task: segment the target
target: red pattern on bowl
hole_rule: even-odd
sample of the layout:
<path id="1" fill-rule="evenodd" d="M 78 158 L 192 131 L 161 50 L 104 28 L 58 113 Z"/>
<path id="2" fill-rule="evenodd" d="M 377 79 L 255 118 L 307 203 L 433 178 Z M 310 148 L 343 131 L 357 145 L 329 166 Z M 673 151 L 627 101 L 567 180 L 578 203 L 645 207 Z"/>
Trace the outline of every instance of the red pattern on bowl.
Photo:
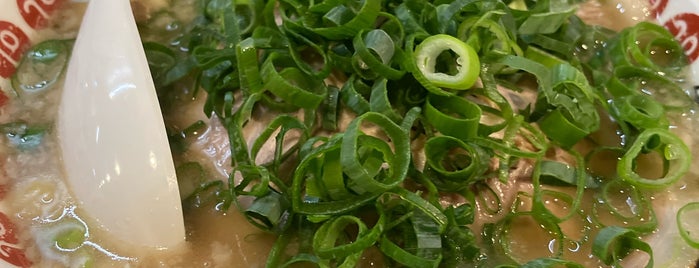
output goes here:
<path id="1" fill-rule="evenodd" d="M 44 26 L 53 12 L 64 0 L 19 0 L 13 1 L 3 0 L 0 4 L 0 107 L 7 103 L 9 99 L 4 90 L 9 84 L 9 79 L 14 72 L 22 54 L 31 46 L 37 30 Z M 0 183 L 0 267 L 31 267 L 32 263 L 26 255 L 20 241 L 17 236 L 17 228 L 8 215 L 3 212 L 7 210 L 3 205 L 6 189 L 6 185 Z M 4 168 L 0 165 L 0 181 L 7 181 Z M 1 154 L 0 158 L 5 158 Z"/>
<path id="2" fill-rule="evenodd" d="M 21 56 L 32 44 L 37 30 L 44 26 L 55 9 L 66 0 L 23 0 L 9 1 L 5 0 L 0 3 L 0 108 L 9 100 L 3 87 L 9 87 L 9 79 L 15 71 Z M 694 78 L 699 78 L 699 16 L 699 1 L 675 0 L 649 0 L 651 16 L 655 16 L 660 24 L 664 25 L 677 39 L 683 46 L 690 60 Z M 5 185 L 0 184 L 0 268 L 7 267 L 31 267 L 32 263 L 27 257 L 16 235 L 16 227 L 5 213 L 5 209 L 2 203 L 5 191 Z M 3 169 L 0 165 L 0 176 L 5 177 Z"/>
<path id="3" fill-rule="evenodd" d="M 32 263 L 26 256 L 24 250 L 19 245 L 20 242 L 16 236 L 16 226 L 11 221 L 9 217 L 0 211 L 0 259 L 13 267 L 31 267 Z"/>
<path id="4" fill-rule="evenodd" d="M 52 13 L 64 0 L 17 0 L 14 2 L 6 1 L 0 5 L 2 11 L 0 15 L 0 77 L 7 79 L 14 73 L 17 64 L 23 52 L 31 46 L 31 41 L 35 30 L 44 26 Z"/>
<path id="5" fill-rule="evenodd" d="M 689 0 L 649 0 L 651 10 L 651 14 L 655 16 L 658 22 L 669 30 L 683 46 L 688 57 L 691 63 L 691 68 L 696 84 L 699 77 L 699 61 L 696 60 L 699 58 L 699 1 Z"/>
<path id="6" fill-rule="evenodd" d="M 699 33 L 699 15 L 692 13 L 681 13 L 674 16 L 663 25 L 672 33 L 673 33 L 684 48 L 691 62 L 695 62 L 699 54 L 698 44 L 699 40 L 696 35 Z"/>

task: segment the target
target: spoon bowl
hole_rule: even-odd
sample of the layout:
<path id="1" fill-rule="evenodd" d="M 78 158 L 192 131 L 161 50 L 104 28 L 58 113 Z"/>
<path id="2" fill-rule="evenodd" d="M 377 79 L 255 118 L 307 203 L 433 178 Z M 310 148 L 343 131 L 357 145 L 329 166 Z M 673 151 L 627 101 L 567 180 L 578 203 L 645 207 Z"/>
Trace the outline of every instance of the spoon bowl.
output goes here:
<path id="1" fill-rule="evenodd" d="M 69 63 L 58 116 L 58 136 L 68 185 L 80 208 L 102 228 L 115 237 L 131 244 L 163 248 L 172 247 L 184 241 L 184 229 L 180 196 L 172 158 L 157 97 L 140 38 L 128 0 L 94 0 L 89 2 Z"/>

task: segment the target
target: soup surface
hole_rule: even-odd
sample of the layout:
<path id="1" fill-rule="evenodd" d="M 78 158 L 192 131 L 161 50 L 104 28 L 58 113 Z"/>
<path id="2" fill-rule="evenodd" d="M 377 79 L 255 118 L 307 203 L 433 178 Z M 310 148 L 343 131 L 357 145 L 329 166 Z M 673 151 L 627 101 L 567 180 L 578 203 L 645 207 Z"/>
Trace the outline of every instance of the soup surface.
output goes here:
<path id="1" fill-rule="evenodd" d="M 167 61 L 197 54 L 184 43 L 209 42 L 206 27 L 223 23 L 216 13 L 220 1 L 174 0 L 132 1 L 154 75 L 175 159 L 184 207 L 187 236 L 187 243 L 167 250 L 133 247 L 101 230 L 80 207 L 65 184 L 57 139 L 53 126 L 61 92 L 61 69 L 68 62 L 71 40 L 76 35 L 85 3 L 68 2 L 55 14 L 53 23 L 41 33 L 40 41 L 57 42 L 52 48 L 60 53 L 52 66 L 18 68 L 14 98 L 1 108 L 0 118 L 5 136 L 0 151 L 11 188 L 6 197 L 28 256 L 35 267 L 246 267 L 277 266 L 285 262 L 316 262 L 333 266 L 350 263 L 365 267 L 405 264 L 395 259 L 384 240 L 357 254 L 328 261 L 303 253 L 317 246 L 303 236 L 319 236 L 289 222 L 301 221 L 315 228 L 331 221 L 333 213 L 280 215 L 270 218 L 258 201 L 273 194 L 255 196 L 241 193 L 255 191 L 263 171 L 276 172 L 267 192 L 280 192 L 308 168 L 297 168 L 302 155 L 318 152 L 301 146 L 306 134 L 327 138 L 357 126 L 365 135 L 358 135 L 362 169 L 383 175 L 381 183 L 390 184 L 401 148 L 389 125 L 404 126 L 411 114 L 405 106 L 401 112 L 383 110 L 382 117 L 357 124 L 357 108 L 340 92 L 349 90 L 346 84 L 361 80 L 344 72 L 342 66 L 323 76 L 325 84 L 335 86 L 335 101 L 343 104 L 337 111 L 308 112 L 311 108 L 288 107 L 279 91 L 257 95 L 261 100 L 248 111 L 249 120 L 241 123 L 220 109 L 224 94 L 202 89 L 215 78 L 217 68 L 230 68 L 221 62 L 207 70 L 203 62 L 173 80 L 169 77 L 177 67 Z M 381 225 L 388 237 L 406 239 L 392 242 L 427 264 L 442 261 L 442 265 L 491 266 L 498 264 L 522 264 L 537 258 L 572 260 L 586 267 L 603 267 L 621 263 L 635 268 L 649 261 L 643 247 L 634 247 L 608 261 L 600 258 L 594 244 L 603 243 L 597 234 L 616 230 L 612 226 L 634 231 L 624 241 L 646 241 L 653 249 L 654 264 L 682 268 L 693 264 L 699 254 L 679 236 L 675 219 L 680 206 L 696 200 L 698 167 L 692 166 L 673 184 L 650 188 L 614 181 L 624 154 L 618 148 L 630 148 L 645 127 L 625 125 L 600 102 L 590 107 L 599 110 L 599 128 L 566 146 L 567 137 L 543 138 L 535 119 L 539 77 L 532 73 L 516 75 L 517 63 L 509 63 L 510 69 L 490 78 L 498 80 L 497 90 L 451 96 L 484 106 L 481 128 L 498 126 L 504 119 L 489 115 L 504 108 L 488 97 L 501 96 L 520 117 L 506 119 L 536 122 L 537 127 L 502 128 L 489 134 L 493 148 L 482 149 L 484 143 L 434 139 L 432 132 L 449 133 L 428 118 L 427 112 L 408 129 L 410 173 L 399 189 L 372 198 L 387 211 L 364 211 L 373 204 L 355 208 L 351 218 L 366 222 L 368 230 Z M 653 80 L 631 81 L 637 78 L 626 76 L 622 82 L 641 86 L 645 93 L 662 104 L 662 122 L 647 129 L 667 128 L 691 150 L 679 160 L 696 157 L 694 103 L 685 106 L 686 97 L 656 90 Z M 588 1 L 581 4 L 575 14 L 588 23 L 618 31 L 649 19 L 649 10 L 644 1 Z M 673 144 L 658 152 L 648 144 L 628 169 L 650 180 L 659 180 L 676 171 Z M 294 69 L 313 74 L 323 73 L 322 58 L 310 37 L 296 37 L 296 54 L 279 56 L 278 71 L 293 57 L 305 58 L 310 65 Z M 355 222 L 337 226 L 340 234 L 320 248 L 333 248 L 367 233 Z M 485 164 L 474 182 L 464 185 L 453 183 L 452 175 L 482 160 Z M 278 49 L 276 32 L 260 30 L 259 55 Z M 243 144 L 256 169 L 241 164 L 240 151 L 231 150 L 231 129 L 241 129 L 237 146 Z M 280 123 L 289 130 L 276 138 L 259 139 L 265 132 L 272 137 L 284 130 L 268 126 L 282 115 L 292 115 L 302 126 Z M 249 99 L 246 92 L 230 91 L 230 110 L 242 111 Z M 478 53 L 518 46 L 489 40 L 471 41 L 468 45 L 481 44 Z M 380 76 L 358 82 L 351 90 L 363 90 L 374 98 Z M 237 5 L 237 25 L 253 25 L 247 16 L 252 0 Z M 421 87 L 418 102 L 426 111 L 428 102 L 447 103 Z M 348 41 L 323 43 L 343 58 L 342 52 L 358 45 Z M 424 230 L 444 227 L 454 232 L 423 241 Z M 332 194 L 358 196 L 371 191 L 356 185 Z M 389 38 L 391 16 L 376 20 L 386 30 L 375 39 Z M 456 107 L 447 108 L 439 118 L 452 117 L 467 117 Z M 302 205 L 314 198 L 311 182 L 305 182 Z M 430 221 L 443 214 L 451 213 L 450 223 L 439 227 Z M 456 74 L 468 64 L 455 68 L 435 66 L 437 72 Z M 533 183 L 533 179 L 574 178 L 578 181 Z M 300 16 L 276 6 L 277 24 L 283 16 Z M 467 237 L 454 247 L 448 247 L 450 235 Z M 664 78 L 682 84 L 686 78 L 679 72 Z M 650 135 L 646 143 L 665 142 L 663 134 Z M 322 148 L 333 140 L 320 138 L 309 147 Z M 642 106 L 641 114 L 653 114 L 652 107 L 639 98 Z M 375 58 L 381 58 L 380 41 L 371 44 Z M 320 160 L 340 151 L 331 148 L 316 156 Z M 278 72 L 266 69 L 260 61 L 264 80 Z M 310 92 L 315 85 L 310 82 L 293 80 Z M 482 75 L 472 88 L 488 87 Z M 443 52 L 433 58 L 455 58 L 453 53 Z M 433 253 L 434 248 L 446 248 L 459 252 Z M 49 81 L 33 88 L 25 81 Z M 201 55 L 215 57 L 217 53 L 200 49 Z M 342 185 L 351 172 L 339 172 Z M 495 65 L 476 65 L 476 69 L 499 68 Z M 59 74 L 49 80 L 42 76 L 44 72 Z M 236 195 L 230 196 L 229 181 L 235 186 Z M 404 237 L 404 233 L 416 235 L 416 242 Z M 332 161 L 319 166 L 331 171 Z M 327 113 L 335 116 L 326 127 Z M 430 175 L 441 179 L 426 184 Z M 660 56 L 656 60 L 672 59 L 673 55 Z M 445 211 L 429 213 L 439 205 Z M 612 43 L 609 39 L 598 44 L 603 47 Z M 370 103 L 372 112 L 382 104 Z M 494 13 L 490 17 L 507 18 L 502 14 Z M 288 237 L 290 228 L 300 231 Z M 448 260 L 447 254 L 463 254 Z M 541 45 L 533 40 L 529 47 Z M 285 78 L 296 76 L 288 71 Z"/>

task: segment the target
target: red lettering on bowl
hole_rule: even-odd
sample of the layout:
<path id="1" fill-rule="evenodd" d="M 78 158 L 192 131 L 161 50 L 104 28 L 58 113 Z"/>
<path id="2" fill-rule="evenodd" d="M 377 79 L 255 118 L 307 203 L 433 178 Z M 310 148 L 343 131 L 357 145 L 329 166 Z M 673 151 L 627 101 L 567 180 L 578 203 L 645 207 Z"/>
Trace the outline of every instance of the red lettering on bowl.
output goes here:
<path id="1" fill-rule="evenodd" d="M 694 62 L 699 56 L 699 15 L 692 13 L 682 13 L 673 17 L 664 24 L 664 25 L 677 39 L 685 50 L 685 53 L 691 62 Z"/>
<path id="2" fill-rule="evenodd" d="M 19 11 L 26 23 L 35 29 L 45 26 L 51 14 L 59 5 L 64 0 L 17 0 L 17 6 L 19 7 Z"/>
<path id="3" fill-rule="evenodd" d="M 17 65 L 24 51 L 29 48 L 30 44 L 29 38 L 18 26 L 6 21 L 0 21 L 0 77 L 9 78 L 15 71 Z"/>
<path id="4" fill-rule="evenodd" d="M 16 245 L 19 241 L 16 236 L 16 227 L 4 213 L 0 212 L 0 258 L 6 262 L 14 265 L 20 267 L 31 267 L 32 263 L 26 256 L 23 249 Z"/>
<path id="5" fill-rule="evenodd" d="M 663 13 L 668 4 L 669 0 L 649 0 L 650 9 L 651 15 L 651 17 L 656 17 L 656 18 Z"/>

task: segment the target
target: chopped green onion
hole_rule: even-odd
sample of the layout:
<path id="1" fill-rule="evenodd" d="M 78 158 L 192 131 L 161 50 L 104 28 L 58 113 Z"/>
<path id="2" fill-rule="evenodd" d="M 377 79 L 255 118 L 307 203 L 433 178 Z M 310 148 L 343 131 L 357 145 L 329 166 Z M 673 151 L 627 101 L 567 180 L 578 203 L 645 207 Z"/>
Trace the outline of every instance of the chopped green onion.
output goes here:
<path id="1" fill-rule="evenodd" d="M 699 212 L 699 202 L 693 202 L 685 205 L 680 208 L 677 213 L 676 218 L 677 226 L 681 236 L 687 244 L 695 248 L 699 248 L 699 239 L 697 236 L 696 227 L 695 223 L 697 212 Z"/>
<path id="2" fill-rule="evenodd" d="M 16 148 L 22 150 L 28 150 L 36 148 L 42 143 L 47 130 L 46 127 L 30 125 L 25 122 L 19 121 L 17 122 L 13 122 L 0 125 L 0 132 L 4 134 L 5 138 Z"/>
<path id="3" fill-rule="evenodd" d="M 368 229 L 365 223 L 360 219 L 356 217 L 347 215 L 336 217 L 327 221 L 317 230 L 313 240 L 313 246 L 316 253 L 320 257 L 325 259 L 344 258 L 361 252 L 365 249 L 377 242 L 377 240 L 383 231 L 383 218 L 379 219 L 373 228 Z M 357 238 L 343 245 L 337 245 L 339 238 L 345 235 L 345 230 L 350 224 L 358 226 Z"/>
<path id="4" fill-rule="evenodd" d="M 456 96 L 446 97 L 435 95 L 430 95 L 425 103 L 424 114 L 429 123 L 437 129 L 441 133 L 455 137 L 462 140 L 467 140 L 471 138 L 476 137 L 478 132 L 482 111 L 480 107 L 467 99 Z"/>
<path id="5" fill-rule="evenodd" d="M 425 152 L 428 165 L 438 173 L 451 180 L 471 183 L 482 176 L 489 167 L 491 155 L 479 146 L 474 144 L 464 142 L 451 136 L 437 136 L 429 139 L 425 144 Z"/>
<path id="6" fill-rule="evenodd" d="M 12 77 L 12 85 L 15 90 L 20 96 L 42 92 L 53 87 L 63 73 L 70 57 L 70 46 L 72 46 L 72 41 L 60 40 L 49 40 L 40 43 L 28 50 L 17 68 L 16 72 Z"/>
<path id="7" fill-rule="evenodd" d="M 480 64 L 478 56 L 474 49 L 460 40 L 448 35 L 441 34 L 428 37 L 421 42 L 415 49 L 415 61 L 418 69 L 430 82 L 439 87 L 461 90 L 471 88 L 478 77 L 480 70 Z M 441 53 L 449 50 L 455 52 L 456 70 L 456 74 L 449 74 L 441 72 L 437 69 L 437 60 Z"/>
<path id="8" fill-rule="evenodd" d="M 593 242 L 592 254 L 601 259 L 604 264 L 611 265 L 619 265 L 619 261 L 626 257 L 630 253 L 634 250 L 639 250 L 648 254 L 651 257 L 645 267 L 653 267 L 653 252 L 650 246 L 646 243 L 642 241 L 634 231 L 620 227 L 613 226 L 603 228 L 598 234 Z"/>
<path id="9" fill-rule="evenodd" d="M 263 86 L 276 96 L 286 101 L 295 106 L 311 109 L 317 107 L 323 100 L 327 91 L 324 84 L 317 81 L 304 73 L 298 68 L 291 66 L 287 67 L 289 58 L 285 58 L 280 54 L 273 53 L 263 64 L 261 72 L 261 76 L 265 78 Z M 276 69 L 281 67 L 286 67 L 281 72 Z"/>
<path id="10" fill-rule="evenodd" d="M 678 73 L 681 67 L 687 65 L 687 60 L 682 51 L 684 51 L 679 43 L 675 41 L 673 36 L 668 30 L 661 26 L 651 22 L 641 21 L 636 26 L 624 29 L 610 45 L 610 55 L 612 63 L 617 66 L 639 66 L 653 70 L 673 74 Z"/>
<path id="11" fill-rule="evenodd" d="M 250 206 L 245 211 L 246 216 L 253 220 L 250 222 L 265 230 L 274 231 L 278 233 L 284 228 L 285 218 L 288 217 L 288 209 L 289 205 L 287 200 L 281 195 L 275 191 L 268 191 L 266 195 L 255 199 Z"/>
<path id="12" fill-rule="evenodd" d="M 564 257 L 565 242 L 593 247 L 593 254 L 604 264 L 615 265 L 631 251 L 653 252 L 640 238 L 656 228 L 658 222 L 648 193 L 677 181 L 688 169 L 691 153 L 681 139 L 670 132 L 671 118 L 696 104 L 674 82 L 684 60 L 679 45 L 659 26 L 642 23 L 619 34 L 586 24 L 574 14 L 576 1 L 481 1 L 470 0 L 350 1 L 228 1 L 206 1 L 200 17 L 170 46 L 148 45 L 151 68 L 161 88 L 158 94 L 170 94 L 177 80 L 207 91 L 204 113 L 218 116 L 229 133 L 233 170 L 227 181 L 208 181 L 200 166 L 186 165 L 178 171 L 191 179 L 184 200 L 186 210 L 209 205 L 223 212 L 232 204 L 257 228 L 279 235 L 268 257 L 267 266 L 353 267 L 361 264 L 363 253 L 381 254 L 381 263 L 388 266 L 431 267 L 481 266 L 486 267 L 582 267 Z M 555 241 L 544 256 L 521 256 L 514 246 L 514 229 L 521 219 L 532 222 Z M 610 151 L 616 171 L 601 174 L 593 161 Z M 651 177 L 640 168 L 650 156 L 655 158 L 662 174 Z M 275 113 L 253 134 L 247 133 L 261 113 Z M 636 206 L 633 211 L 615 202 L 621 190 Z M 599 138 L 609 129 L 621 136 L 611 144 Z M 501 196 L 501 185 L 522 190 L 510 197 Z M 472 225 L 485 220 L 481 239 L 477 239 Z M 667 61 L 653 55 L 657 49 L 669 49 Z M 582 230 L 568 230 L 567 224 L 582 222 Z M 596 203 L 583 204 L 591 195 Z M 253 201 L 247 206 L 238 199 Z"/>
<path id="13" fill-rule="evenodd" d="M 678 137 L 667 130 L 661 129 L 647 129 L 640 134 L 622 157 L 617 166 L 617 171 L 622 179 L 631 184 L 639 187 L 648 188 L 663 188 L 668 186 L 681 178 L 689 169 L 691 162 L 691 152 L 685 143 Z M 661 178 L 646 178 L 637 173 L 635 169 L 636 165 L 636 158 L 643 153 L 642 151 L 652 140 L 656 140 L 661 143 L 657 150 L 661 157 L 669 161 L 669 171 L 664 174 Z"/>

